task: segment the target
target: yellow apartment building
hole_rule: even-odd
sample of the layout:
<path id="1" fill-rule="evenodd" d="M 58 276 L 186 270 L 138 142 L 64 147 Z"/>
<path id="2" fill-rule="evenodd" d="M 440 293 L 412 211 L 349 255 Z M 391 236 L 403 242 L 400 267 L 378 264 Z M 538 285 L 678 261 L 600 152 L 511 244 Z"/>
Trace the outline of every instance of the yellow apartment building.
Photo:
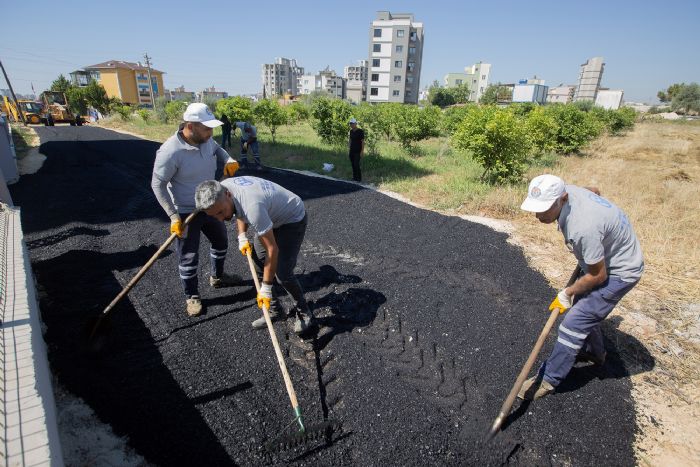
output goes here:
<path id="1" fill-rule="evenodd" d="M 75 71 L 70 74 L 73 83 L 79 86 L 86 86 L 91 80 L 95 80 L 104 87 L 109 97 L 115 97 L 121 99 L 123 103 L 141 107 L 153 107 L 149 90 L 148 68 L 140 63 L 135 63 L 116 60 L 112 60 L 85 67 L 84 69 Z M 165 90 L 163 82 L 163 76 L 164 72 L 151 68 L 151 83 L 154 99 L 165 94 Z"/>

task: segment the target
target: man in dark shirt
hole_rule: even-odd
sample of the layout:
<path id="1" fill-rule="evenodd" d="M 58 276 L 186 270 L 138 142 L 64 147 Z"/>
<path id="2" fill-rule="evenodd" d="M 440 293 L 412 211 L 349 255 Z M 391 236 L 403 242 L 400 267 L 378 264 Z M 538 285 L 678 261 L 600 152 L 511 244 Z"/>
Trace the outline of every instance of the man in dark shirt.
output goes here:
<path id="1" fill-rule="evenodd" d="M 359 182 L 361 181 L 361 177 L 360 160 L 364 153 L 364 130 L 357 128 L 357 122 L 355 118 L 351 118 L 349 122 L 351 128 L 349 134 L 349 158 L 352 166 L 353 176 L 353 180 Z"/>

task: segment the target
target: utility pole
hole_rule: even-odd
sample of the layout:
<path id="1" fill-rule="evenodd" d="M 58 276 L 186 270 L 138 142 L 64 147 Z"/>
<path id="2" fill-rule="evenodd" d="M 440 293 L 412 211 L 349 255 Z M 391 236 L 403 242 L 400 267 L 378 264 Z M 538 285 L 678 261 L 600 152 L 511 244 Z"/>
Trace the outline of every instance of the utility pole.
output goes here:
<path id="1" fill-rule="evenodd" d="M 14 102 L 19 114 L 23 124 L 26 126 L 26 122 L 24 114 L 22 109 L 19 104 L 11 84 L 9 79 L 3 66 L 0 60 L 0 67 L 2 70 L 5 79 L 7 83 L 13 98 Z"/>
<path id="2" fill-rule="evenodd" d="M 149 89 L 152 106 L 154 111 L 156 109 L 156 105 L 154 96 L 153 91 L 153 87 L 151 71 L 150 62 L 150 57 L 145 52 L 144 57 L 148 71 Z"/>

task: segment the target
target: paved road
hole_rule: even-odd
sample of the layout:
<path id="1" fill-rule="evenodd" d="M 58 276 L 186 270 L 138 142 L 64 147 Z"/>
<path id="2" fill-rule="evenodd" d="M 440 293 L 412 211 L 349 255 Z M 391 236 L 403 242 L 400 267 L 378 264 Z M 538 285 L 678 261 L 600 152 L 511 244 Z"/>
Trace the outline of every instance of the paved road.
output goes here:
<path id="1" fill-rule="evenodd" d="M 554 293 L 539 274 L 529 269 L 520 251 L 506 242 L 506 236 L 476 224 L 412 207 L 376 192 L 349 184 L 272 170 L 263 175 L 303 196 L 311 219 L 297 270 L 322 326 L 317 337 L 304 343 L 291 333 L 291 323 L 275 324 L 308 423 L 328 418 L 343 421 L 344 430 L 331 441 L 269 456 L 259 448 L 293 420 L 268 333 L 252 331 L 249 323 L 257 317 L 252 281 L 228 290 L 210 290 L 206 281 L 207 242 L 202 243 L 201 291 L 208 311 L 200 318 L 187 318 L 173 251 L 161 258 L 116 310 L 105 352 L 97 357 L 84 353 L 85 323 L 104 308 L 167 237 L 168 221 L 149 190 L 150 175 L 157 143 L 91 127 L 38 128 L 42 151 L 48 158 L 43 169 L 12 186 L 12 197 L 22 209 L 23 224 L 40 293 L 52 371 L 66 388 L 83 399 L 148 461 L 158 465 L 243 465 L 292 461 L 310 465 L 541 464 L 564 465 L 633 465 L 634 409 L 627 369 L 614 352 L 604 370 L 577 369 L 558 395 L 518 408 L 495 443 L 486 446 L 481 442 L 547 317 L 542 310 Z M 227 270 L 248 278 L 247 264 L 233 247 L 227 259 Z M 608 340 L 618 341 L 622 333 L 609 326 Z"/>

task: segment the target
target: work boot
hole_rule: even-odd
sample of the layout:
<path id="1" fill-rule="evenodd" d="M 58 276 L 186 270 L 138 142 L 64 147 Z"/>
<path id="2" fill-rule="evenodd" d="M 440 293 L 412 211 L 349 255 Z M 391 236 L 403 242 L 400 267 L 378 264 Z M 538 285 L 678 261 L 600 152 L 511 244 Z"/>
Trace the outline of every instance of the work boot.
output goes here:
<path id="1" fill-rule="evenodd" d="M 287 316 L 286 313 L 278 308 L 270 309 L 269 308 L 268 313 L 272 322 L 274 322 L 286 319 Z M 252 327 L 257 330 L 266 328 L 267 325 L 263 314 L 262 316 L 251 323 Z"/>
<path id="2" fill-rule="evenodd" d="M 315 324 L 315 320 L 312 313 L 310 311 L 302 312 L 297 309 L 296 317 L 294 325 L 293 330 L 295 334 L 300 335 L 307 331 Z"/>
<path id="3" fill-rule="evenodd" d="M 523 400 L 536 400 L 541 398 L 554 392 L 555 388 L 551 384 L 537 376 L 533 376 L 525 381 L 517 397 Z"/>
<path id="4" fill-rule="evenodd" d="M 593 354 L 585 351 L 580 351 L 576 358 L 576 362 L 580 362 L 591 363 L 594 365 L 601 366 L 605 363 L 607 354 L 607 352 L 603 352 L 603 354 L 599 356 Z"/>
<path id="5" fill-rule="evenodd" d="M 241 284 L 241 279 L 238 275 L 224 273 L 221 277 L 210 276 L 210 285 L 214 288 L 222 288 L 235 286 Z"/>
<path id="6" fill-rule="evenodd" d="M 257 163 L 256 166 L 257 171 L 263 171 L 263 166 L 259 163 Z"/>
<path id="7" fill-rule="evenodd" d="M 197 295 L 191 295 L 186 301 L 186 308 L 187 314 L 191 317 L 195 317 L 201 314 L 203 309 L 200 297 Z"/>

